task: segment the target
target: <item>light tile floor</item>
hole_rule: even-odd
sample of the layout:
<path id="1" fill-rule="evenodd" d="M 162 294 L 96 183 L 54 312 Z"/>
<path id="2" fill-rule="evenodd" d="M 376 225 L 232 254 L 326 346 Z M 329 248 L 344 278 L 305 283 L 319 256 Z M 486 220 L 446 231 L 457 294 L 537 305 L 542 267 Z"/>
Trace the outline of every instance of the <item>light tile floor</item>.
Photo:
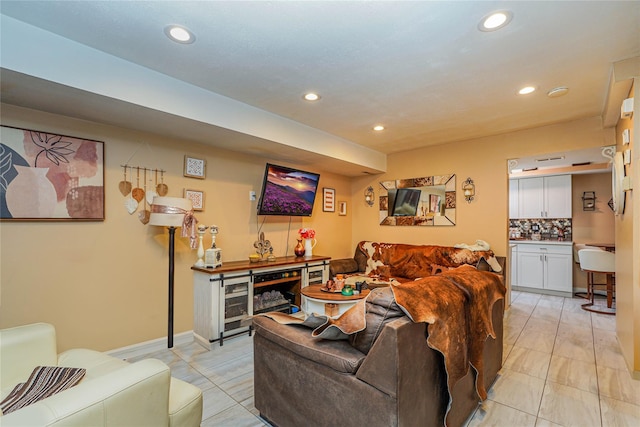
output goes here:
<path id="1" fill-rule="evenodd" d="M 467 426 L 508 426 L 512 427 L 541 426 L 640 426 L 640 381 L 632 379 L 625 366 L 615 334 L 615 317 L 587 312 L 580 308 L 585 299 L 556 297 L 520 292 L 512 292 L 512 305 L 505 315 L 504 342 L 504 365 L 489 392 L 488 398 L 469 419 Z M 132 361 L 152 357 L 162 360 L 170 366 L 173 375 L 198 386 L 203 390 L 204 402 L 202 426 L 240 427 L 265 426 L 253 404 L 253 340 L 246 334 L 225 340 L 224 346 L 208 351 L 194 342 L 129 359 Z"/>

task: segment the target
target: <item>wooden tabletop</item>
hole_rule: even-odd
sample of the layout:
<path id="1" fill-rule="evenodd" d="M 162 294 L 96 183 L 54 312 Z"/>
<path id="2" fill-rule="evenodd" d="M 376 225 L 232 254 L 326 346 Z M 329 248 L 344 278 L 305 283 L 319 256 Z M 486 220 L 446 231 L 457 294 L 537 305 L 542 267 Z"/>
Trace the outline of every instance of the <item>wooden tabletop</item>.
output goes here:
<path id="1" fill-rule="evenodd" d="M 345 296 L 338 292 L 335 293 L 331 292 L 325 292 L 320 289 L 325 285 L 310 285 L 301 289 L 301 293 L 305 296 L 311 298 L 330 301 L 340 301 L 357 300 L 361 299 L 365 297 L 370 293 L 370 289 L 364 289 L 358 295 Z"/>
<path id="2" fill-rule="evenodd" d="M 586 243 L 586 245 L 592 246 L 604 249 L 611 252 L 615 252 L 615 243 Z"/>
<path id="3" fill-rule="evenodd" d="M 608 248 L 615 248 L 615 243 L 586 243 L 587 245 L 599 247 Z"/>
<path id="4" fill-rule="evenodd" d="M 215 268 L 198 267 L 194 266 L 191 267 L 192 270 L 207 273 L 212 275 L 232 272 L 249 270 L 251 271 L 276 267 L 282 267 L 302 265 L 309 263 L 315 263 L 319 261 L 328 261 L 332 257 L 315 255 L 310 257 L 296 257 L 292 256 L 282 257 L 277 257 L 275 261 L 267 262 L 250 262 L 249 260 L 231 261 L 225 261 L 222 265 Z"/>

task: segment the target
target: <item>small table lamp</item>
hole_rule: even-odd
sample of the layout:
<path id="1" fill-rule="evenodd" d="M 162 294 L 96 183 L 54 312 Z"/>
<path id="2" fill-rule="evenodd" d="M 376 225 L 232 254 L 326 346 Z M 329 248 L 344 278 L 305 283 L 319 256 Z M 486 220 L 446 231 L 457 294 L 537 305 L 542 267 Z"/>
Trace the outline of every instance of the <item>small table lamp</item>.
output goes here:
<path id="1" fill-rule="evenodd" d="M 168 279 L 168 349 L 173 347 L 174 278 L 175 229 L 182 226 L 182 237 L 189 236 L 191 249 L 195 249 L 197 244 L 196 231 L 195 231 L 197 221 L 193 215 L 192 202 L 188 199 L 172 197 L 154 197 L 151 209 L 149 224 L 156 226 L 166 226 L 169 230 L 169 256 Z"/>

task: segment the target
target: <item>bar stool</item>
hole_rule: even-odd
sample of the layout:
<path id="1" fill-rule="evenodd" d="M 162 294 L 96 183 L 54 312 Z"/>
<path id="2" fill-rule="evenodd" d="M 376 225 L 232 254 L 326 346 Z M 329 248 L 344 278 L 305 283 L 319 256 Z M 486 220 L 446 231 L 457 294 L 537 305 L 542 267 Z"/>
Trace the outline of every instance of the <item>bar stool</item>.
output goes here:
<path id="1" fill-rule="evenodd" d="M 587 273 L 587 298 L 591 302 L 582 304 L 582 308 L 588 311 L 605 314 L 615 314 L 615 308 L 613 308 L 613 297 L 615 285 L 615 253 L 610 252 L 599 249 L 580 249 L 578 253 L 581 269 Z M 594 286 L 606 286 L 607 300 L 607 308 L 594 306 Z M 595 283 L 594 277 L 594 273 L 602 273 L 606 275 L 606 283 Z"/>
<path id="2" fill-rule="evenodd" d="M 579 251 L 583 249 L 587 249 L 602 250 L 601 248 L 595 246 L 591 246 L 587 244 L 577 243 L 573 243 L 573 257 L 575 264 L 580 265 L 579 254 L 578 256 Z M 581 292 L 575 292 L 574 295 L 581 298 L 590 299 L 589 293 Z"/>
<path id="3" fill-rule="evenodd" d="M 579 251 L 583 249 L 604 250 L 596 246 L 592 246 L 588 244 L 574 243 L 573 246 L 573 253 L 574 261 L 576 264 L 580 264 L 579 255 Z"/>

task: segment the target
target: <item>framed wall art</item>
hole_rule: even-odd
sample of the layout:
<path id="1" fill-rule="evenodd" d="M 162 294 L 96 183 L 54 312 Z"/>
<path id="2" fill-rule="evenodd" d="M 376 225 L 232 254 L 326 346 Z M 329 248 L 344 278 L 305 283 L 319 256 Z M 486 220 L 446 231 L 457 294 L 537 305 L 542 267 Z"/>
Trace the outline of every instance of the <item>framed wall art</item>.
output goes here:
<path id="1" fill-rule="evenodd" d="M 191 200 L 193 207 L 193 211 L 200 211 L 204 210 L 205 195 L 204 191 L 189 189 L 184 189 L 184 198 Z"/>
<path id="2" fill-rule="evenodd" d="M 335 212 L 335 189 L 329 188 L 323 188 L 323 211 L 328 212 Z"/>
<path id="3" fill-rule="evenodd" d="M 32 130 L 0 126 L 0 220 L 70 220 L 103 221 L 105 209 L 104 202 L 104 142 Z"/>
<path id="4" fill-rule="evenodd" d="M 184 176 L 193 178 L 204 179 L 206 178 L 206 160 L 187 155 L 185 155 L 184 162 Z"/>
<path id="5" fill-rule="evenodd" d="M 345 201 L 340 201 L 339 203 L 338 201 L 339 211 L 339 215 L 342 216 L 346 216 L 347 214 L 347 202 Z"/>

